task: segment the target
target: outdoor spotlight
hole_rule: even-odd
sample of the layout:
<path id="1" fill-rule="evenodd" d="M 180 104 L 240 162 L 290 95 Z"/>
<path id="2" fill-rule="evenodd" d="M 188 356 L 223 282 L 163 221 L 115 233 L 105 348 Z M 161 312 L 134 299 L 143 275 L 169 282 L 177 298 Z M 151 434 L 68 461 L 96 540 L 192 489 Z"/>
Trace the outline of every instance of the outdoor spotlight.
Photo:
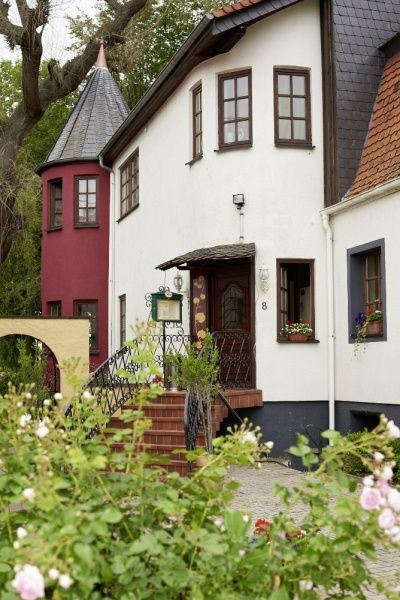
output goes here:
<path id="1" fill-rule="evenodd" d="M 243 206 L 244 206 L 245 202 L 244 194 L 234 194 L 233 197 L 233 203 L 239 211 Z"/>

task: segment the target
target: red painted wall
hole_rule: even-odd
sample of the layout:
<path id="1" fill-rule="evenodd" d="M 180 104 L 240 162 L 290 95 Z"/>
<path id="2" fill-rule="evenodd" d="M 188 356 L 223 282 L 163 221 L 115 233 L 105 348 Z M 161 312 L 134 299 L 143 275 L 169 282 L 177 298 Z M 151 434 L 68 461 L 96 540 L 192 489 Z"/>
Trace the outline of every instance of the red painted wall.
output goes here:
<path id="1" fill-rule="evenodd" d="M 98 342 L 99 352 L 90 355 L 91 370 L 108 358 L 108 284 L 109 210 L 110 184 L 109 173 L 100 167 L 99 162 L 63 163 L 45 169 L 42 173 L 42 237 L 41 280 L 42 314 L 49 315 L 48 302 L 62 301 L 62 316 L 74 316 L 74 300 L 98 300 Z M 83 176 L 98 175 L 98 227 L 74 227 L 74 177 L 79 175 Z M 56 179 L 62 179 L 62 228 L 54 231 L 49 230 L 50 189 L 49 182 Z"/>

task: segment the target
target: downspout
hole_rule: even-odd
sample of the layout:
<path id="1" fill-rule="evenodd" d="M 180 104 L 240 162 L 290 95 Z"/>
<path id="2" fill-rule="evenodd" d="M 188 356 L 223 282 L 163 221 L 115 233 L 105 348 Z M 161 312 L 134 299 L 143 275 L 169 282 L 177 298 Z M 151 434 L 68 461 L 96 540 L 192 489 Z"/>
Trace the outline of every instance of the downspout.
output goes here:
<path id="1" fill-rule="evenodd" d="M 115 234 L 114 230 L 115 216 L 115 210 L 114 193 L 115 181 L 113 169 L 105 165 L 103 161 L 103 157 L 100 154 L 99 159 L 100 167 L 110 173 L 110 188 L 109 211 L 109 260 L 108 303 L 108 320 L 109 324 L 108 337 L 109 342 L 108 346 L 108 355 L 110 356 L 115 345 L 113 324 L 115 316 Z"/>
<path id="2" fill-rule="evenodd" d="M 322 223 L 326 236 L 326 261 L 327 283 L 327 299 L 328 321 L 328 395 L 329 417 L 329 429 L 335 429 L 335 395 L 336 391 L 335 382 L 335 327 L 334 304 L 333 244 L 333 235 L 329 220 L 329 215 L 322 212 Z"/>

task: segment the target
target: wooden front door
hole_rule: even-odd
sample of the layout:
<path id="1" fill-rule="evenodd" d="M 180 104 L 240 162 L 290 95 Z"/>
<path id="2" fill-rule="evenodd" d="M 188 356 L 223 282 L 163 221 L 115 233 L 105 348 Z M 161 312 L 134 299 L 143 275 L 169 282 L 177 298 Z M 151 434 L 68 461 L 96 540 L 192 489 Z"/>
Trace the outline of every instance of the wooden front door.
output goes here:
<path id="1" fill-rule="evenodd" d="M 225 389 L 234 388 L 251 388 L 254 384 L 254 369 L 252 321 L 252 312 L 253 298 L 251 285 L 252 277 L 252 265 L 251 261 L 233 263 L 229 261 L 204 268 L 200 277 L 204 277 L 204 303 L 206 307 L 206 326 L 213 334 L 219 351 L 221 383 Z M 199 282 L 198 272 L 197 277 L 192 281 Z M 199 303 L 193 307 L 198 311 Z"/>

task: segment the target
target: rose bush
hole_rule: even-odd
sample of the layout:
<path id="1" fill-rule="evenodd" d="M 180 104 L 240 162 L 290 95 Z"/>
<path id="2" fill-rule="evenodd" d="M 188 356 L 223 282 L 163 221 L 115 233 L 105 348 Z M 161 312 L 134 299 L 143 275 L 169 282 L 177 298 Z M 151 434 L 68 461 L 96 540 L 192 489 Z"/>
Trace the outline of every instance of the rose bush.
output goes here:
<path id="1" fill-rule="evenodd" d="M 124 418 L 132 423 L 131 429 L 106 430 L 106 421 L 88 394 L 74 398 L 72 414 L 68 419 L 45 403 L 39 415 L 31 393 L 13 391 L 0 399 L 0 500 L 0 600 L 34 600 L 45 597 L 55 600 L 125 600 L 242 599 L 247 596 L 263 600 L 280 600 L 332 598 L 365 598 L 365 589 L 372 586 L 391 600 L 399 597 L 396 580 L 377 581 L 368 568 L 366 560 L 375 558 L 377 547 L 399 546 L 400 493 L 391 483 L 392 457 L 391 440 L 399 434 L 397 427 L 383 418 L 378 428 L 353 442 L 330 430 L 324 434 L 331 442 L 324 450 L 320 463 L 303 435 L 290 451 L 315 469 L 298 488 L 290 490 L 280 485 L 276 490 L 283 503 L 283 511 L 268 523 L 268 535 L 260 535 L 253 544 L 251 517 L 229 507 L 238 484 L 225 478 L 230 464 L 257 465 L 260 449 L 257 432 L 240 427 L 225 438 L 214 439 L 214 452 L 189 479 L 153 466 L 154 458 L 143 450 L 142 435 L 149 425 L 140 406 L 162 391 L 156 383 L 140 394 L 138 411 L 124 411 Z M 359 455 L 372 473 L 357 491 L 357 480 L 342 473 L 342 457 L 349 452 Z M 300 501 L 309 507 L 305 517 L 296 523 L 290 516 L 290 508 Z M 113 442 L 125 441 L 125 452 L 113 452 Z M 101 433 L 90 438 L 86 434 L 98 425 Z M 296 535 L 300 529 L 308 533 L 303 536 Z M 193 460 L 201 451 L 190 454 Z"/>

